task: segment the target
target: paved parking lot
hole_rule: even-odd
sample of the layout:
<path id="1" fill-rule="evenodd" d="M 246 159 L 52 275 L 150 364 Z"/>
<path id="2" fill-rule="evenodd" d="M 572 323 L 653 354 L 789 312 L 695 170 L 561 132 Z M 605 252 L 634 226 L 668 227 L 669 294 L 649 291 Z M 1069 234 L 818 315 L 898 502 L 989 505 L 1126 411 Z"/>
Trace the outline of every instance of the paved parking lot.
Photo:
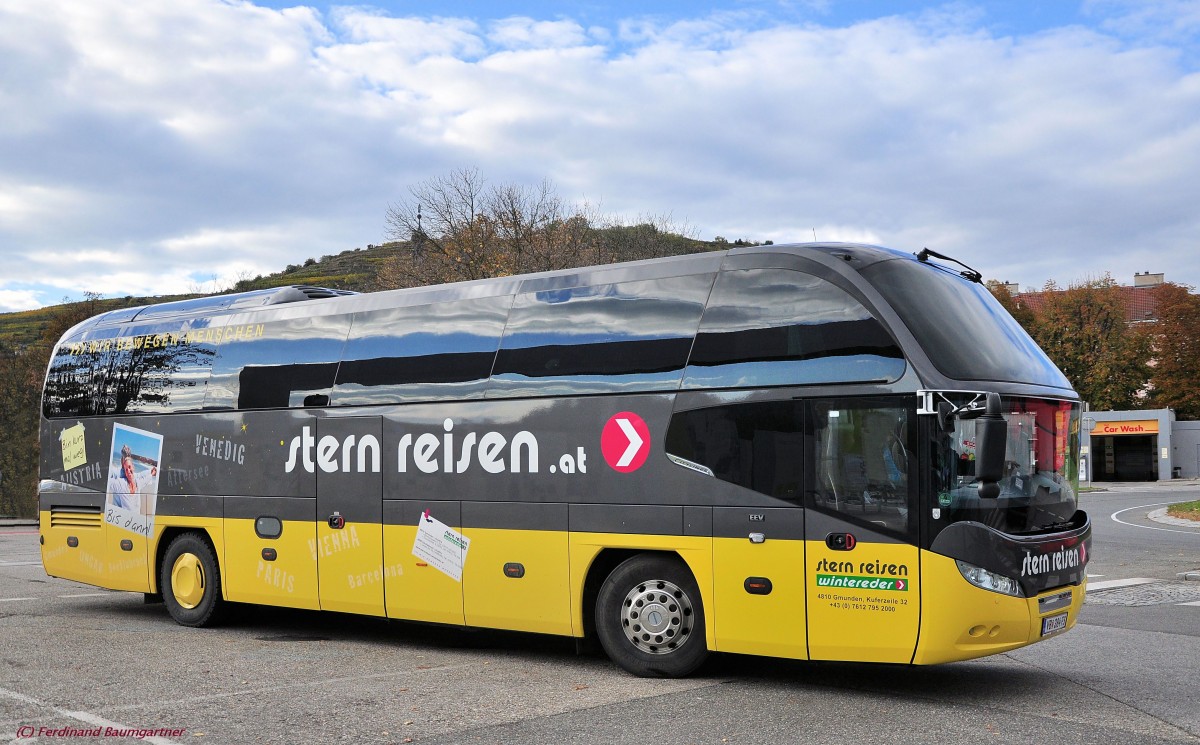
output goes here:
<path id="1" fill-rule="evenodd" d="M 1084 623 L 1066 635 L 1007 655 L 929 668 L 790 662 L 720 655 L 696 677 L 680 681 L 634 679 L 598 655 L 577 655 L 572 640 L 541 636 L 457 630 L 333 614 L 246 607 L 227 627 L 197 630 L 174 625 L 161 605 L 146 605 L 139 594 L 110 592 L 44 576 L 32 529 L 0 529 L 0 742 L 137 742 L 122 729 L 149 730 L 151 743 L 551 743 L 888 743 L 1197 743 L 1200 715 L 1195 705 L 1200 636 Z M 1154 609 L 1117 606 L 1105 610 L 1129 615 Z M 110 729 L 115 736 L 91 738 L 80 733 Z"/>

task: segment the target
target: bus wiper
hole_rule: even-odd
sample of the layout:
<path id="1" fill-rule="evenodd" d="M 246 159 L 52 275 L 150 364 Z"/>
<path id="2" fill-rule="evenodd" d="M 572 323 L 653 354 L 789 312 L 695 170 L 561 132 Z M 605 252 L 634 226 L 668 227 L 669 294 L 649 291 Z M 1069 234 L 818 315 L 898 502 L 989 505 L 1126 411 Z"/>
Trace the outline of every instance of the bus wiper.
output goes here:
<path id="1" fill-rule="evenodd" d="M 924 247 L 921 251 L 915 254 L 919 261 L 928 263 L 929 257 L 934 257 L 955 263 L 963 267 L 965 270 L 958 273 L 972 282 L 982 283 L 982 276 L 980 272 L 970 267 L 963 262 L 948 256 L 933 251 Z"/>

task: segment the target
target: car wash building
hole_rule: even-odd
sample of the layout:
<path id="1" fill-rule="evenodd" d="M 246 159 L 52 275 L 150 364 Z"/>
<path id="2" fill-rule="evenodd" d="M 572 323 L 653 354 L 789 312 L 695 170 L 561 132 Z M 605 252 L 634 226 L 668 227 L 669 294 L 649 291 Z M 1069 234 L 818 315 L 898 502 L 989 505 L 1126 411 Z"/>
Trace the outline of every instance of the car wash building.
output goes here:
<path id="1" fill-rule="evenodd" d="M 1176 478 L 1200 478 L 1200 421 L 1176 421 L 1174 411 L 1170 409 L 1130 411 L 1084 411 L 1081 432 L 1081 477 L 1096 482 L 1131 481 L 1152 481 Z"/>
<path id="2" fill-rule="evenodd" d="M 1174 423 L 1174 412 L 1168 409 L 1133 411 L 1089 411 L 1084 413 L 1081 431 L 1081 475 L 1086 474 L 1092 482 L 1136 481 L 1153 481 L 1172 478 L 1172 432 Z"/>

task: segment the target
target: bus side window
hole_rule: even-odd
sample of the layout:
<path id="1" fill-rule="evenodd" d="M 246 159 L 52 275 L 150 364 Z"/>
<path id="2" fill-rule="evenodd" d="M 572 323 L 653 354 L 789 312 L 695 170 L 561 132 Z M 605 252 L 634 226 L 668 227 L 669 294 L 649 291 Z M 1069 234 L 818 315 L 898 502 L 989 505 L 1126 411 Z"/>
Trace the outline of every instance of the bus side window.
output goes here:
<path id="1" fill-rule="evenodd" d="M 912 504 L 913 492 L 908 474 L 910 461 L 909 410 L 903 407 L 865 407 L 860 404 L 842 406 L 834 402 L 812 401 L 814 458 L 811 495 L 812 506 L 873 527 L 908 534 L 915 528 L 915 511 Z"/>
<path id="2" fill-rule="evenodd" d="M 703 274 L 523 292 L 515 297 L 487 394 L 491 397 L 576 394 L 677 389 L 714 275 Z"/>
<path id="3" fill-rule="evenodd" d="M 310 308 L 287 308 L 268 318 L 259 313 L 231 316 L 223 331 L 212 369 L 204 405 L 205 409 L 297 408 L 329 396 L 350 324 L 349 315 L 312 316 Z"/>
<path id="4" fill-rule="evenodd" d="M 206 389 L 217 347 L 217 333 L 227 319 L 195 318 L 186 322 L 164 321 L 125 326 L 114 351 L 119 378 L 116 382 L 115 413 L 161 413 L 201 409 L 205 398 Z"/>
<path id="5" fill-rule="evenodd" d="M 846 291 L 822 279 L 796 271 L 777 269 L 724 270 L 718 277 L 700 325 L 683 382 L 683 388 L 749 387 L 866 381 L 895 381 L 902 376 L 907 366 L 900 349 L 885 328 L 870 312 Z"/>
<path id="6" fill-rule="evenodd" d="M 672 418 L 666 438 L 666 449 L 669 454 L 706 467 L 718 478 L 777 498 L 793 501 L 799 500 L 803 446 L 802 403 L 795 401 L 737 404 L 675 413 Z"/>
<path id="7" fill-rule="evenodd" d="M 115 413 L 116 390 L 119 374 L 113 363 L 120 332 L 119 327 L 84 332 L 60 344 L 49 366 L 43 400 L 43 410 L 46 418 L 105 415 Z"/>
<path id="8" fill-rule="evenodd" d="M 354 315 L 333 394 L 333 405 L 341 406 L 392 403 L 411 400 L 436 400 L 482 398 L 512 301 L 510 294 L 492 297 L 364 311 Z"/>

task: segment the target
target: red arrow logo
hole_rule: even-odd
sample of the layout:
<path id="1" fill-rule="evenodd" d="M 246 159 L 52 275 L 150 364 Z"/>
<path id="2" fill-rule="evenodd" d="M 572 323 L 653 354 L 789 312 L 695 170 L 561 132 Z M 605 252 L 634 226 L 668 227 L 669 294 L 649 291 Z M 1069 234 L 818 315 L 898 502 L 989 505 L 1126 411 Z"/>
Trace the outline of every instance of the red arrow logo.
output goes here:
<path id="1" fill-rule="evenodd" d="M 649 454 L 651 438 L 648 427 L 641 417 L 631 412 L 621 412 L 612 416 L 603 428 L 601 436 L 601 451 L 608 465 L 618 472 L 625 473 L 634 471 L 642 466 Z"/>

